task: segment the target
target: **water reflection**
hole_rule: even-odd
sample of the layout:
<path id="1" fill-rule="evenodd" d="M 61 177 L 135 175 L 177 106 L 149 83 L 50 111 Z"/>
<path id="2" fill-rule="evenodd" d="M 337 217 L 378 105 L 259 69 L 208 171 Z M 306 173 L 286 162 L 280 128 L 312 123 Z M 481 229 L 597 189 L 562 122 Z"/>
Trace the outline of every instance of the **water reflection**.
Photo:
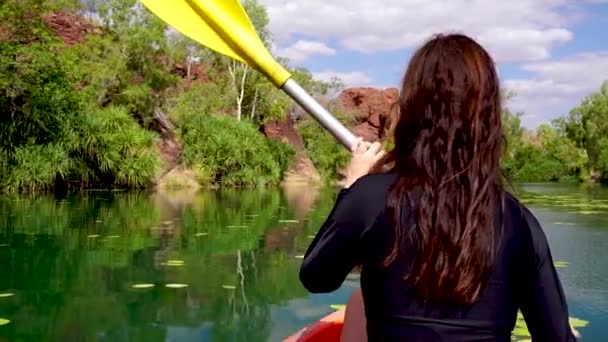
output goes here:
<path id="1" fill-rule="evenodd" d="M 186 339 L 224 341 L 267 341 L 272 327 L 271 306 L 283 304 L 291 298 L 306 298 L 306 291 L 300 286 L 297 275 L 300 261 L 294 257 L 307 243 L 297 239 L 306 224 L 304 218 L 316 201 L 316 193 L 308 189 L 299 196 L 298 192 L 260 191 L 225 191 L 200 193 L 130 194 L 96 193 L 57 200 L 49 197 L 17 198 L 1 198 L 0 203 L 0 293 L 11 292 L 14 296 L 0 298 L 0 317 L 10 319 L 11 323 L 0 327 L 0 339 L 81 341 L 98 340 L 118 341 L 125 340 L 160 341 Z"/>
<path id="2" fill-rule="evenodd" d="M 0 198 L 0 318 L 11 321 L 0 326 L 0 341 L 278 341 L 303 326 L 332 311 L 329 305 L 344 303 L 358 279 L 348 280 L 341 289 L 331 294 L 309 295 L 298 281 L 299 259 L 334 203 L 336 190 L 290 187 L 283 190 L 155 193 L 117 193 L 97 192 L 59 199 L 42 196 Z M 588 342 L 608 335 L 608 269 L 604 264 L 608 254 L 608 192 L 566 188 L 536 187 L 523 189 L 522 197 L 539 217 L 550 241 L 555 259 L 569 262 L 568 266 L 559 270 L 569 302 L 572 315 L 590 321 L 589 327 L 580 330 Z"/>

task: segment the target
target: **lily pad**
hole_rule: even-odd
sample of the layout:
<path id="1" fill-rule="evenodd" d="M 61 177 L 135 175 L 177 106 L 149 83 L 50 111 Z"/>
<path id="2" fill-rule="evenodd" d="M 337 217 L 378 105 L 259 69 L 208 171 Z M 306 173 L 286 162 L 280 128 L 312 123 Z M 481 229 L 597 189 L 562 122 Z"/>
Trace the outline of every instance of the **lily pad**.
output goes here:
<path id="1" fill-rule="evenodd" d="M 132 285 L 132 288 L 140 289 L 151 288 L 155 286 L 154 284 L 146 283 L 142 283 L 140 284 L 136 284 Z"/>
<path id="2" fill-rule="evenodd" d="M 222 288 L 232 290 L 236 289 L 236 286 L 230 285 L 222 285 Z"/>
<path id="3" fill-rule="evenodd" d="M 164 285 L 168 288 L 176 288 L 174 289 L 180 288 L 184 288 L 189 286 L 187 284 L 173 283 L 172 283 Z"/>
<path id="4" fill-rule="evenodd" d="M 180 267 L 185 265 L 184 261 L 180 260 L 169 260 L 166 262 L 161 263 L 161 265 L 165 266 Z"/>
<path id="5" fill-rule="evenodd" d="M 7 293 L 0 293 L 0 298 L 3 298 L 10 297 L 14 296 L 14 293 L 10 293 L 11 292 Z"/>
<path id="6" fill-rule="evenodd" d="M 525 327 L 515 327 L 515 328 L 512 332 L 513 335 L 517 337 L 531 337 L 531 336 L 527 328 Z"/>
<path id="7" fill-rule="evenodd" d="M 338 311 L 340 310 L 344 310 L 346 307 L 346 305 L 334 304 L 333 304 L 329 306 L 331 307 L 331 308 Z"/>
<path id="8" fill-rule="evenodd" d="M 587 327 L 589 325 L 589 321 L 584 320 L 577 318 L 571 317 L 570 316 L 569 321 L 572 326 L 572 327 L 577 328 Z"/>
<path id="9" fill-rule="evenodd" d="M 10 321 L 10 320 L 2 318 L 0 318 L 0 326 L 5 325 L 11 322 Z"/>

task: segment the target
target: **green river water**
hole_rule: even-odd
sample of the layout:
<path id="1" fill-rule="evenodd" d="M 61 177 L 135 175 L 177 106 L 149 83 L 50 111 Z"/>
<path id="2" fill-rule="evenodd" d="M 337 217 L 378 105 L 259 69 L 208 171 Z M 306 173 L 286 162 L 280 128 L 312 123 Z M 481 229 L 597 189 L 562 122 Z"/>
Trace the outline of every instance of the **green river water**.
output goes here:
<path id="1" fill-rule="evenodd" d="M 284 190 L 231 191 L 161 194 L 143 193 L 91 192 L 59 198 L 51 196 L 0 197 L 0 341 L 278 341 L 332 311 L 331 305 L 345 303 L 351 290 L 358 285 L 356 279 L 348 279 L 340 290 L 330 294 L 311 295 L 299 284 L 298 271 L 302 255 L 333 204 L 336 191 L 331 189 L 292 188 Z M 579 330 L 587 342 L 608 340 L 608 189 L 544 184 L 520 186 L 518 194 L 540 219 L 550 242 L 568 300 L 571 316 L 586 321 Z"/>

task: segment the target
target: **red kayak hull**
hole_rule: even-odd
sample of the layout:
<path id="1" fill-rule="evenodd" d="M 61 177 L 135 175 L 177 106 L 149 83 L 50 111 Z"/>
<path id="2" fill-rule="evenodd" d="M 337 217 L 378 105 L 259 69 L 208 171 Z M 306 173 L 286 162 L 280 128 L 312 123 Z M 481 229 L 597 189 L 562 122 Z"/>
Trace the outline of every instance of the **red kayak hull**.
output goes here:
<path id="1" fill-rule="evenodd" d="M 302 329 L 293 335 L 285 339 L 283 342 L 336 342 L 340 341 L 344 320 L 345 310 L 339 310 L 324 317 L 318 321 Z"/>

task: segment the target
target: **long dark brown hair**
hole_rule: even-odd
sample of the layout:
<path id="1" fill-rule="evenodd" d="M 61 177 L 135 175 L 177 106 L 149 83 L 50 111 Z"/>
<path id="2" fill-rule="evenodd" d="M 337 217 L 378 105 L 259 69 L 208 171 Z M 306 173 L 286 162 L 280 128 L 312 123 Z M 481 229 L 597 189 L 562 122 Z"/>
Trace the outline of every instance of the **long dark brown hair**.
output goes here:
<path id="1" fill-rule="evenodd" d="M 502 150 L 502 130 L 499 80 L 492 58 L 479 44 L 469 37 L 458 34 L 436 35 L 413 55 L 403 81 L 396 120 L 393 121 L 394 147 L 377 166 L 376 172 L 398 172 L 398 178 L 390 191 L 388 202 L 389 213 L 394 220 L 395 236 L 393 248 L 384 261 L 385 266 L 390 265 L 401 252 L 414 257 L 412 268 L 406 276 L 419 292 L 424 301 L 452 302 L 461 304 L 472 303 L 479 298 L 488 280 L 496 249 L 494 212 L 502 189 L 499 163 Z M 412 218 L 404 217 L 404 207 L 411 207 Z"/>

